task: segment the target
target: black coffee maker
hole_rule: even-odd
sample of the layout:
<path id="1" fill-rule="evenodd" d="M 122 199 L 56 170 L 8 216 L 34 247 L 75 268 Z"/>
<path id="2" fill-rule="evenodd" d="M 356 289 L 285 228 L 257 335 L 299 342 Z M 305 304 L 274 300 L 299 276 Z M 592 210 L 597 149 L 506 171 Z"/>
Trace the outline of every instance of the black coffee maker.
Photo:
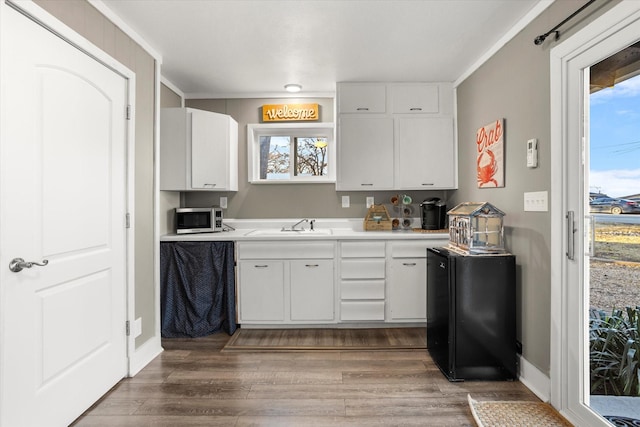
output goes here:
<path id="1" fill-rule="evenodd" d="M 440 230 L 446 228 L 447 224 L 447 213 L 446 204 L 438 198 L 432 198 L 423 201 L 420 205 L 422 216 L 422 229 L 429 230 Z"/>

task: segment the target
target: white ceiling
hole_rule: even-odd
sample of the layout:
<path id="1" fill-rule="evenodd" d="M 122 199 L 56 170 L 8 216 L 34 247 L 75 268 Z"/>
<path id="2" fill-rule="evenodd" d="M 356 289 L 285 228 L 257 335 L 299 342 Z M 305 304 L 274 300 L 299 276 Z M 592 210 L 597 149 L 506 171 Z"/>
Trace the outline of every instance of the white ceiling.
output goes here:
<path id="1" fill-rule="evenodd" d="M 337 81 L 456 81 L 507 37 L 552 1 L 533 0 L 125 0 L 102 0 L 102 4 L 110 9 L 162 56 L 162 75 L 188 97 L 246 97 L 284 95 L 283 86 L 288 83 L 299 83 L 304 87 L 300 95 L 333 93 Z"/>

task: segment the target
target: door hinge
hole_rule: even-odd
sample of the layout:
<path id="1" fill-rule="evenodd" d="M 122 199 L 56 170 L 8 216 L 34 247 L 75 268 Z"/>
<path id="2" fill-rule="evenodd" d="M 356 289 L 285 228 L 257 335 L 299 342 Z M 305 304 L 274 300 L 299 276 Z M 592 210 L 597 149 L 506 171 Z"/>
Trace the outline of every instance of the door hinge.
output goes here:
<path id="1" fill-rule="evenodd" d="M 130 321 L 127 320 L 126 323 L 126 336 L 130 336 Z"/>
<path id="2" fill-rule="evenodd" d="M 131 105 L 127 105 L 126 110 L 126 120 L 130 120 L 131 118 Z"/>
<path id="3" fill-rule="evenodd" d="M 126 224 L 125 226 L 128 230 L 131 226 L 130 221 L 130 213 L 126 213 L 125 218 L 125 222 Z"/>

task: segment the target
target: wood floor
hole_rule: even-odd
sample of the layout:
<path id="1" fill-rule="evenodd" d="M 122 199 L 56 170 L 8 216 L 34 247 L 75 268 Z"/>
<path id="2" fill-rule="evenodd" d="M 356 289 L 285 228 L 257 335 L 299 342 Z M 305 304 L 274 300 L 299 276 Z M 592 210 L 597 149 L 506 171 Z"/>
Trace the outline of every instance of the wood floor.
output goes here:
<path id="1" fill-rule="evenodd" d="M 538 401 L 537 397 L 519 382 L 488 382 L 472 381 L 452 383 L 447 381 L 424 350 L 363 351 L 249 352 L 220 352 L 230 337 L 223 333 L 200 339 L 165 339 L 162 343 L 165 351 L 133 378 L 124 379 L 75 422 L 73 426 L 148 426 L 159 427 L 206 426 L 210 427 L 225 426 L 314 426 L 475 426 L 466 400 L 468 392 L 478 400 L 509 400 Z"/>

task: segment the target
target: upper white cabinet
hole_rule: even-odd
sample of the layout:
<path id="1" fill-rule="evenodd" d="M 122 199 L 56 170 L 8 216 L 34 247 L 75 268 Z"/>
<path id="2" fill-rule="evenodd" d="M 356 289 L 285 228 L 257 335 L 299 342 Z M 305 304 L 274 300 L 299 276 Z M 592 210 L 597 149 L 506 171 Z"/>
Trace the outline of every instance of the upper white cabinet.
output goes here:
<path id="1" fill-rule="evenodd" d="M 339 84 L 338 112 L 343 113 L 385 113 L 387 103 L 386 92 L 387 88 L 385 84 L 377 83 L 355 83 L 351 84 Z"/>
<path id="2" fill-rule="evenodd" d="M 392 113 L 400 114 L 440 113 L 439 94 L 439 85 L 435 84 L 391 84 L 392 109 Z"/>
<path id="3" fill-rule="evenodd" d="M 453 86 L 449 83 L 339 83 L 337 87 L 338 111 L 338 174 L 336 185 L 337 191 L 380 190 L 457 189 L 457 153 L 454 129 L 453 98 Z"/>
<path id="4" fill-rule="evenodd" d="M 174 191 L 238 191 L 238 124 L 234 119 L 227 115 L 189 108 L 163 108 L 161 112 L 161 155 L 160 189 Z"/>
<path id="5" fill-rule="evenodd" d="M 393 169 L 394 140 L 393 119 L 385 117 L 379 118 L 346 115 L 339 118 L 340 140 L 338 147 L 338 171 L 337 190 L 370 190 L 393 189 L 394 174 Z"/>
<path id="6" fill-rule="evenodd" d="M 456 184 L 456 161 L 453 140 L 454 136 L 453 117 L 433 117 L 411 116 L 409 117 L 400 117 L 396 120 L 397 134 L 397 150 L 398 166 L 396 175 L 399 188 L 404 189 L 428 190 L 432 189 L 455 188 Z"/>

